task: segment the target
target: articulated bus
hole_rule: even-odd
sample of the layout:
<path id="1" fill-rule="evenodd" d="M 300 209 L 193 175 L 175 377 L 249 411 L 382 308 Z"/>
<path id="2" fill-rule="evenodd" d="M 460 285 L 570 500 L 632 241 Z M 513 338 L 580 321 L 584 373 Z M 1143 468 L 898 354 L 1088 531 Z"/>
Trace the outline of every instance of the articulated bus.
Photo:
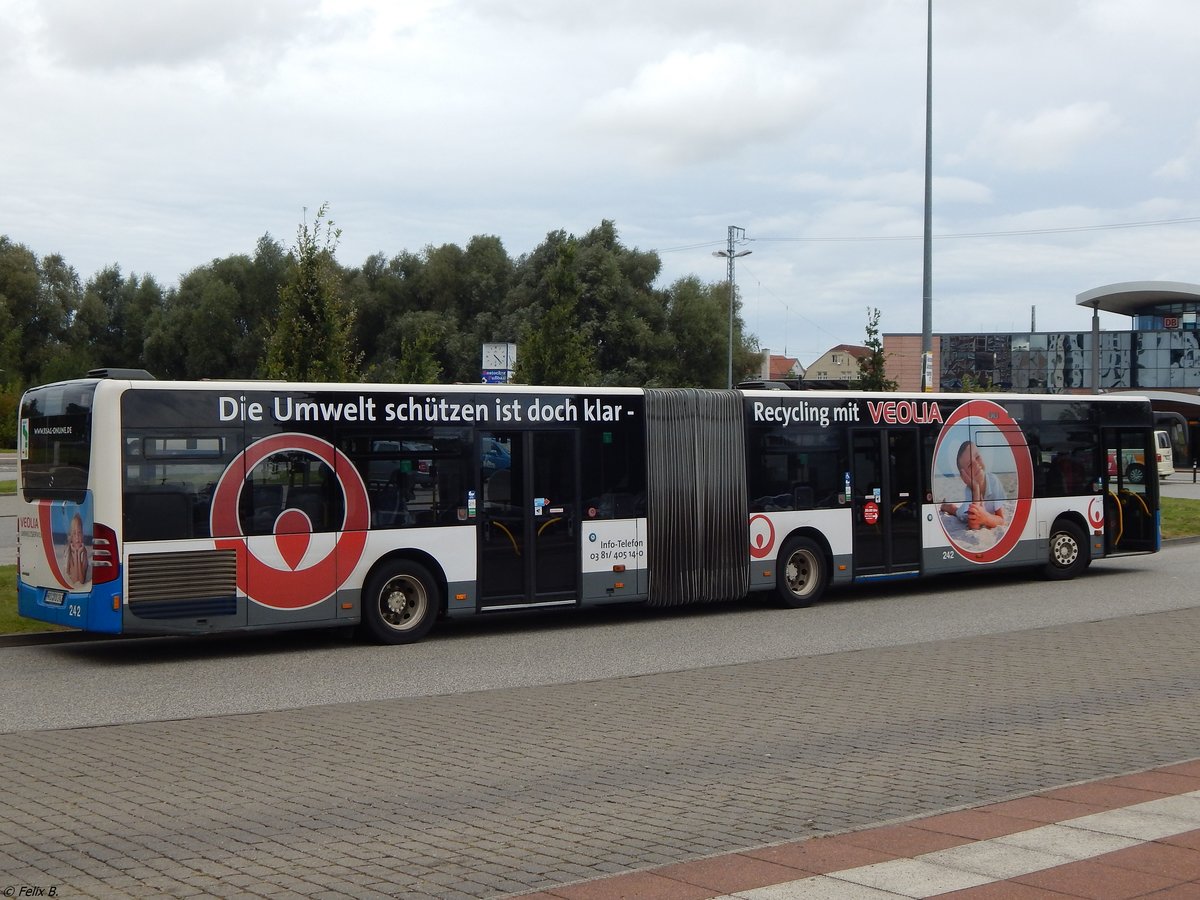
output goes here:
<path id="1" fill-rule="evenodd" d="M 1078 575 L 1096 558 L 1159 550 L 1158 482 L 1150 468 L 1136 484 L 1107 459 L 1154 452 L 1153 417 L 1147 400 L 1111 397 L 448 385 L 444 386 L 157 381 L 137 370 L 96 370 L 89 377 L 30 389 L 19 412 L 19 612 L 26 617 L 100 633 L 189 635 L 244 630 L 354 625 L 379 643 L 407 643 L 424 637 L 436 620 L 534 608 L 696 604 L 768 593 L 787 608 L 809 606 L 831 586 L 1023 566 L 1060 580 Z"/>

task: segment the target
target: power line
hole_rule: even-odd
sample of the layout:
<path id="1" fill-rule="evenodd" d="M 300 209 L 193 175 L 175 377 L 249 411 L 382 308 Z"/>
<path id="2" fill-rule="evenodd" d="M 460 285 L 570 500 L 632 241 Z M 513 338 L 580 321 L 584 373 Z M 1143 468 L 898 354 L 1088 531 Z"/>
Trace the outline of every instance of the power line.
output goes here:
<path id="1" fill-rule="evenodd" d="M 1019 236 L 1075 233 L 1195 223 L 1200 222 L 1200 217 L 1182 218 L 1082 226 L 998 231 L 950 233 L 933 235 L 935 239 L 953 239 Z M 923 240 L 923 235 L 898 235 L 896 236 L 818 237 L 768 237 L 748 238 L 752 240 L 762 242 L 879 242 Z"/>

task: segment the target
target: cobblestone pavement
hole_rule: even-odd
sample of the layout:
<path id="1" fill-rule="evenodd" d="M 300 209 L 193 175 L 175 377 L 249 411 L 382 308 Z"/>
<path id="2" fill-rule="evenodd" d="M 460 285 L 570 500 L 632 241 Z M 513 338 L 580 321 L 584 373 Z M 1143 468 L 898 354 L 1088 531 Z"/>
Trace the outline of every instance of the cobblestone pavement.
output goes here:
<path id="1" fill-rule="evenodd" d="M 1200 757 L 1200 608 L 1008 634 L 578 684 L 306 708 L 300 710 L 130 725 L 0 735 L 0 886 L 58 887 L 57 896 L 310 896 L 495 897 L 988 803 L 1058 786 Z"/>

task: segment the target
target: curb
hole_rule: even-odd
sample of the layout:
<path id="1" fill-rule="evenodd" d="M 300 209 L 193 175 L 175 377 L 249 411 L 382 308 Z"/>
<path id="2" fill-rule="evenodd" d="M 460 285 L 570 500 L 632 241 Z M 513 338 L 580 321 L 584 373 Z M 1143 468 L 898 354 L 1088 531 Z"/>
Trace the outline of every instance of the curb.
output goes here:
<path id="1" fill-rule="evenodd" d="M 10 634 L 0 634 L 0 649 L 19 647 L 93 642 L 103 640 L 120 639 L 128 636 L 104 634 L 96 634 L 80 631 L 66 631 L 64 632 L 29 632 Z"/>

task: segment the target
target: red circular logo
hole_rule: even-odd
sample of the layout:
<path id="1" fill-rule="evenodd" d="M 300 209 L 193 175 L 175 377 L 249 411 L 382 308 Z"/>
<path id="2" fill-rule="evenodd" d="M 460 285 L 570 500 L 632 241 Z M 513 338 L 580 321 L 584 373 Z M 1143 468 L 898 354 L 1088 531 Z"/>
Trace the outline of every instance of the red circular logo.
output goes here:
<path id="1" fill-rule="evenodd" d="M 218 549 L 233 549 L 237 555 L 237 586 L 251 600 L 269 608 L 290 610 L 311 606 L 328 598 L 341 585 L 362 557 L 370 524 L 369 500 L 363 480 L 349 459 L 329 442 L 300 432 L 269 436 L 250 445 L 229 464 L 214 490 L 209 525 Z M 284 452 L 297 452 L 316 457 L 330 468 L 343 494 L 345 512 L 332 549 L 316 561 L 299 569 L 310 543 L 313 527 L 308 515 L 299 509 L 284 509 L 274 521 L 272 536 L 280 557 L 289 568 L 282 569 L 262 559 L 253 551 L 242 529 L 238 513 L 241 494 L 253 469 L 271 455 Z"/>
<path id="2" fill-rule="evenodd" d="M 1103 529 L 1105 522 L 1104 499 L 1101 497 L 1093 497 L 1089 503 L 1088 512 L 1088 520 L 1094 530 L 1098 533 Z"/>
<path id="3" fill-rule="evenodd" d="M 775 533 L 773 525 L 767 515 L 757 514 L 750 518 L 750 555 L 756 559 L 764 559 L 771 554 L 775 540 Z"/>
<path id="4" fill-rule="evenodd" d="M 967 442 L 975 444 L 979 453 L 1010 481 L 1002 498 L 983 498 L 959 492 L 961 503 L 974 504 L 983 500 L 1002 499 L 1007 514 L 1002 525 L 990 528 L 975 527 L 944 511 L 938 514 L 944 533 L 963 558 L 976 563 L 991 563 L 1001 559 L 1011 552 L 1020 540 L 1031 511 L 1033 491 L 1033 468 L 1028 446 L 1019 425 L 1002 406 L 990 400 L 971 400 L 960 405 L 945 421 L 934 450 L 934 470 L 931 474 L 931 483 L 938 484 L 939 467 L 955 473 L 954 478 L 959 479 L 958 456 Z M 989 547 L 975 543 L 968 535 L 990 531 L 995 538 Z M 956 484 L 957 491 L 971 490 L 960 479 Z M 996 473 L 988 472 L 988 485 Z M 945 454 L 942 445 L 947 441 Z"/>
<path id="5" fill-rule="evenodd" d="M 867 501 L 863 507 L 863 519 L 866 524 L 873 525 L 878 521 L 879 515 L 879 507 L 874 501 Z"/>

